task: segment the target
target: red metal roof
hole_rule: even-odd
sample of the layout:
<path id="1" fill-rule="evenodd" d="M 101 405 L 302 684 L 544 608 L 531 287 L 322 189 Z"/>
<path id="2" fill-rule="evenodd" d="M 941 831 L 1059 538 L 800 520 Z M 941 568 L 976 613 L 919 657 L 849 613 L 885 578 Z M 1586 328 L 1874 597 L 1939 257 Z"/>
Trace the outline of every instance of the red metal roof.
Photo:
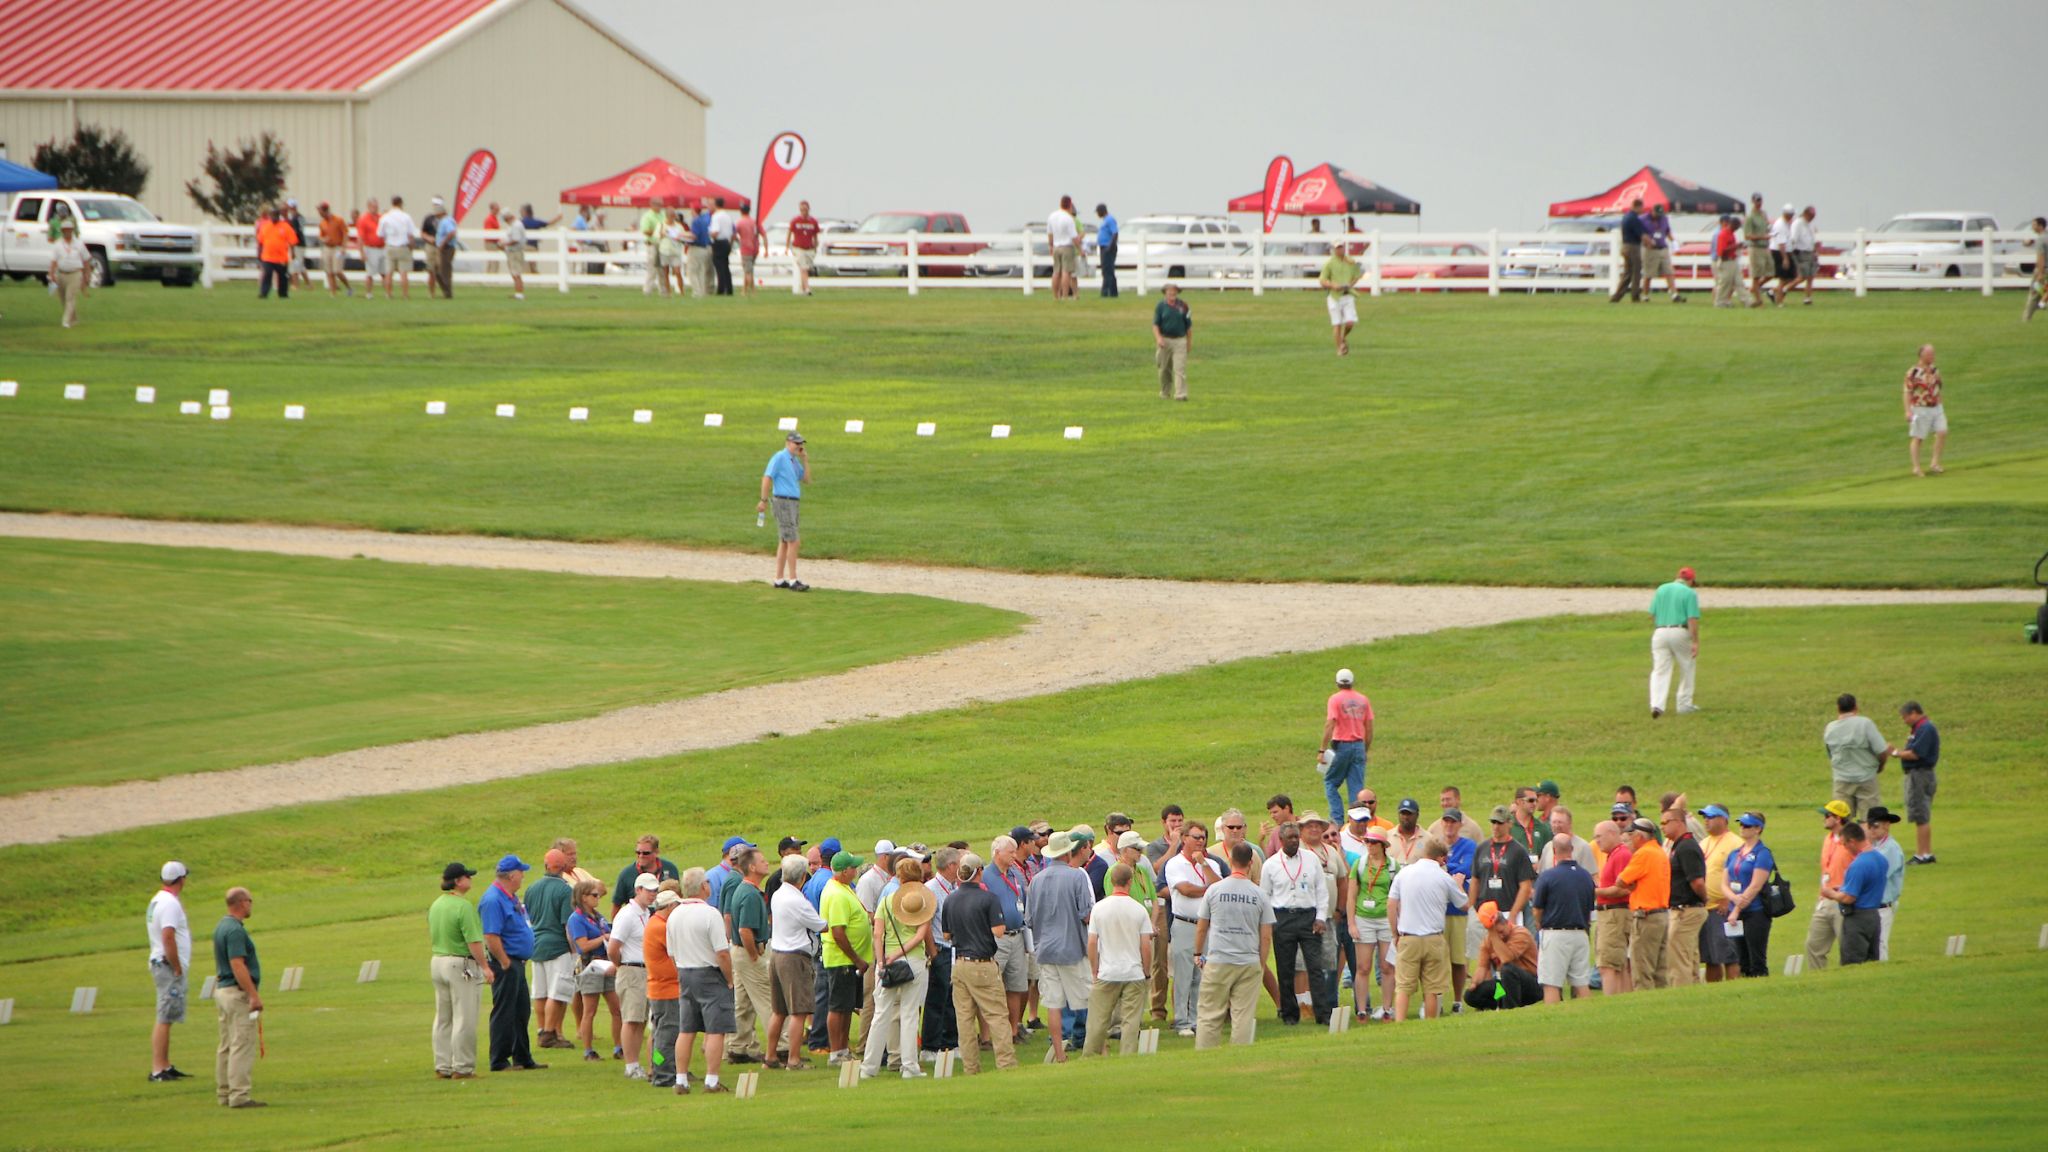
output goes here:
<path id="1" fill-rule="evenodd" d="M 491 4 L 495 0 L 0 0 L 0 88 L 63 90 L 311 92 L 356 90 Z"/>

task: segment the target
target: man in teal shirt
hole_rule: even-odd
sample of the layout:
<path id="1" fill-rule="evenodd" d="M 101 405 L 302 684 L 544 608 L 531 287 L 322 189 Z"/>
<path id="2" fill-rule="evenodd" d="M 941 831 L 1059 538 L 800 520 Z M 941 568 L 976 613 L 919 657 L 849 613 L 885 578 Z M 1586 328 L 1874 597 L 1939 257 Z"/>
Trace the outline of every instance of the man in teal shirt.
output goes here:
<path id="1" fill-rule="evenodd" d="M 260 992 L 261 969 L 255 946 L 244 924 L 254 908 L 250 890 L 237 886 L 226 893 L 226 914 L 213 931 L 213 945 L 216 973 L 215 1000 L 219 1018 L 220 1038 L 216 1062 L 216 1091 L 218 1103 L 231 1108 L 258 1108 L 266 1105 L 251 1098 L 253 1068 L 260 1044 L 258 1017 L 264 1005 Z"/>
<path id="2" fill-rule="evenodd" d="M 1169 283 L 1164 286 L 1162 300 L 1155 308 L 1153 326 L 1161 399 L 1188 400 L 1186 367 L 1191 341 L 1191 318 L 1189 306 L 1182 301 L 1177 284 Z"/>
<path id="3" fill-rule="evenodd" d="M 1661 718 L 1670 690 L 1674 662 L 1678 668 L 1677 711 L 1681 714 L 1698 712 L 1693 702 L 1700 614 L 1694 569 L 1686 567 L 1680 569 L 1675 580 L 1656 588 L 1651 605 L 1653 620 L 1652 648 L 1653 664 L 1649 687 L 1651 717 Z"/>
<path id="4" fill-rule="evenodd" d="M 533 989 L 538 1019 L 537 1047 L 575 1049 L 575 1043 L 559 1035 L 569 1002 L 574 996 L 574 959 L 569 954 L 566 926 L 573 909 L 572 888 L 563 875 L 569 867 L 567 853 L 552 847 L 544 857 L 545 876 L 527 889 L 527 908 L 535 939 L 533 955 Z"/>

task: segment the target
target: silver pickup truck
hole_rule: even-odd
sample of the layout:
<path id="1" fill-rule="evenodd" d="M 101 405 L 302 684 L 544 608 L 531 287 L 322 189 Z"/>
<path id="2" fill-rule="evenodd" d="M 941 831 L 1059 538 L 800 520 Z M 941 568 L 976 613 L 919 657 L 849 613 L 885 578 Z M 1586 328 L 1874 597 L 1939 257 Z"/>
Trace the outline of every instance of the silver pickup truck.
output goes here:
<path id="1" fill-rule="evenodd" d="M 8 205 L 4 227 L 0 227 L 0 269 L 17 279 L 46 276 L 51 256 L 53 221 L 67 215 L 78 223 L 78 237 L 90 250 L 89 276 L 94 287 L 108 286 L 122 279 L 155 279 L 166 285 L 192 285 L 199 280 L 202 263 L 199 232 L 194 228 L 161 222 L 144 206 L 130 197 L 111 193 L 61 190 L 16 193 Z"/>

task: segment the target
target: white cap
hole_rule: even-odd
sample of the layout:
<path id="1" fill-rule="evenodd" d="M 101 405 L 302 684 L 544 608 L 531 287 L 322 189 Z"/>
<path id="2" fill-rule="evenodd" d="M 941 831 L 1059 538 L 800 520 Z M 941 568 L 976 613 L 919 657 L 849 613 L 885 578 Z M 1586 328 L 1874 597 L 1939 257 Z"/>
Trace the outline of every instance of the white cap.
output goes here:
<path id="1" fill-rule="evenodd" d="M 1337 684 L 1347 686 L 1354 683 L 1354 675 L 1351 669 L 1347 668 L 1340 668 L 1337 672 L 1335 678 Z"/>
<path id="2" fill-rule="evenodd" d="M 175 882 L 187 876 L 189 871 L 183 863 L 175 860 L 164 863 L 160 871 L 162 882 L 166 884 Z"/>
<path id="3" fill-rule="evenodd" d="M 443 198 L 439 196 L 433 196 L 431 202 L 434 206 L 442 206 L 446 203 Z"/>
<path id="4" fill-rule="evenodd" d="M 1795 211 L 1795 207 L 1792 203 L 1787 203 L 1782 207 L 1782 212 L 1787 213 L 1792 213 Z"/>
<path id="5" fill-rule="evenodd" d="M 1143 836 L 1135 830 L 1127 830 L 1118 837 L 1117 850 L 1135 847 L 1142 848 L 1146 842 Z"/>
<path id="6" fill-rule="evenodd" d="M 649 873 L 642 873 L 635 878 L 634 885 L 635 890 L 658 890 L 661 880 L 659 876 Z"/>
<path id="7" fill-rule="evenodd" d="M 296 199 L 286 199 L 286 206 L 294 208 L 298 207 L 298 203 Z"/>
<path id="8" fill-rule="evenodd" d="M 874 855 L 878 856 L 898 854 L 898 847 L 889 839 L 882 839 L 875 844 Z"/>
<path id="9" fill-rule="evenodd" d="M 1370 808 L 1361 806 L 1352 808 L 1347 811 L 1347 815 L 1350 820 L 1358 822 L 1367 821 L 1373 818 L 1373 812 Z"/>

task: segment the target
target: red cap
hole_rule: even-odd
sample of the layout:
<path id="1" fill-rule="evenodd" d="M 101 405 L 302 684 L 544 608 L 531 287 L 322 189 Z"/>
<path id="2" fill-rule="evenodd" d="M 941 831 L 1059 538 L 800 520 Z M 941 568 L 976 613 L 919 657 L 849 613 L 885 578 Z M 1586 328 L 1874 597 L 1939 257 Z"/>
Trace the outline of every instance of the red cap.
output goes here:
<path id="1" fill-rule="evenodd" d="M 1696 579 L 1694 570 L 1690 567 L 1682 567 L 1678 572 L 1679 579 L 1690 581 Z"/>

